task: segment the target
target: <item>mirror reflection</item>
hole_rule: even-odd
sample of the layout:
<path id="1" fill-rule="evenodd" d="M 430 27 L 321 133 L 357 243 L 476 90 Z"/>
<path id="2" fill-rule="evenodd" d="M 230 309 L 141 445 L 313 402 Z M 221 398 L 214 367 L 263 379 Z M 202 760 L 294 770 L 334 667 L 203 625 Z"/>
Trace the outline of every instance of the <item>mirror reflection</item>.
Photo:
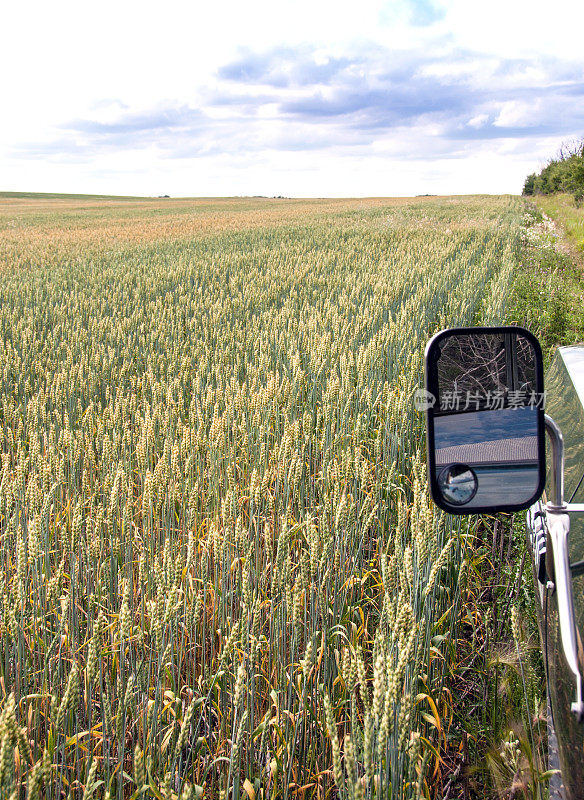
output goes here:
<path id="1" fill-rule="evenodd" d="M 438 484 L 443 496 L 451 503 L 455 505 L 463 505 L 468 503 L 474 496 L 478 488 L 478 479 L 476 474 L 472 468 L 464 464 L 451 464 L 439 470 L 438 477 Z"/>
<path id="2" fill-rule="evenodd" d="M 449 504 L 467 509 L 524 504 L 531 500 L 538 489 L 540 474 L 539 451 L 539 408 L 543 399 L 537 395 L 537 356 L 530 341 L 515 333 L 458 333 L 438 342 L 434 366 L 438 392 L 434 410 L 434 447 L 436 483 L 443 498 Z"/>

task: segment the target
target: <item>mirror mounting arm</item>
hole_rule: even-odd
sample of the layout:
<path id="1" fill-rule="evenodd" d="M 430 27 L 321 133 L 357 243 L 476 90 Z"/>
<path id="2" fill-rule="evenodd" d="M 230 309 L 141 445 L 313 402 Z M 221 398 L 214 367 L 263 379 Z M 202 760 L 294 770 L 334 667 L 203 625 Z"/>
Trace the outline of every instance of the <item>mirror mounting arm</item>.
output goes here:
<path id="1" fill-rule="evenodd" d="M 563 436 L 559 427 L 551 417 L 546 414 L 544 418 L 546 431 L 548 434 L 552 448 L 552 453 L 551 474 L 553 485 L 552 499 L 547 502 L 547 508 L 562 512 L 566 510 L 566 505 L 564 499 L 564 445 Z"/>
<path id="2" fill-rule="evenodd" d="M 571 709 L 580 722 L 584 720 L 583 681 L 579 665 L 568 546 L 568 539 L 570 527 L 570 521 L 563 495 L 564 473 L 564 446 L 561 431 L 552 418 L 546 415 L 545 424 L 552 446 L 552 478 L 553 484 L 552 499 L 545 504 L 548 520 L 548 529 L 553 551 L 554 585 L 556 590 L 561 639 L 566 661 L 576 680 L 576 699 L 571 705 Z"/>

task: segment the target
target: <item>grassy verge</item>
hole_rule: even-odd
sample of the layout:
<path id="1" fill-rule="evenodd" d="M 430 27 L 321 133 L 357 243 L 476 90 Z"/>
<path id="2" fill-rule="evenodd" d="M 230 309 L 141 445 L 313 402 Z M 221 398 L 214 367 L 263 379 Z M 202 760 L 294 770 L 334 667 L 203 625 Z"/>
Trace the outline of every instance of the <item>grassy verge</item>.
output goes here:
<path id="1" fill-rule="evenodd" d="M 571 195 L 565 194 L 556 194 L 558 195 L 536 196 L 532 199 L 537 208 L 560 226 L 568 245 L 572 250 L 578 262 L 582 263 L 584 251 L 584 207 L 576 205 Z"/>
<path id="2" fill-rule="evenodd" d="M 584 241 L 578 231 L 584 230 L 584 210 L 571 207 L 565 201 L 551 197 L 542 197 L 537 199 L 537 205 L 530 203 L 526 206 L 525 227 L 518 254 L 514 291 L 509 308 L 509 320 L 527 327 L 538 336 L 544 349 L 544 358 L 547 366 L 556 347 L 561 345 L 575 343 L 584 339 L 584 319 L 581 313 L 584 285 L 582 263 L 578 260 L 576 244 Z M 546 214 L 553 209 L 557 225 Z"/>

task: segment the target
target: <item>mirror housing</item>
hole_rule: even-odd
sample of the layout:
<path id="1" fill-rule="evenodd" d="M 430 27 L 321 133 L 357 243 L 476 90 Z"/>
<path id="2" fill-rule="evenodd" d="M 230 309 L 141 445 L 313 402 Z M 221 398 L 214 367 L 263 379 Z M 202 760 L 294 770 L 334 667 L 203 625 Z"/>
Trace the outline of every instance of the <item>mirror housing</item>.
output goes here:
<path id="1" fill-rule="evenodd" d="M 528 508 L 542 495 L 545 481 L 545 432 L 542 352 L 537 339 L 527 330 L 515 326 L 497 327 L 456 328 L 441 331 L 428 342 L 425 354 L 425 375 L 424 406 L 426 413 L 428 478 L 433 499 L 440 508 L 452 514 L 471 514 L 501 511 L 513 512 Z"/>

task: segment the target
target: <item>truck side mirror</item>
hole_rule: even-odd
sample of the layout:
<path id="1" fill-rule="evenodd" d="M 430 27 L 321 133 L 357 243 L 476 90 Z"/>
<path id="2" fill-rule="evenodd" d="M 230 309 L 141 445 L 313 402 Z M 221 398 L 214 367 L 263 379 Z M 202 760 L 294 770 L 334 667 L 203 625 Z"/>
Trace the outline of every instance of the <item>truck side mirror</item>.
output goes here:
<path id="1" fill-rule="evenodd" d="M 518 327 L 476 327 L 444 330 L 435 335 L 428 343 L 425 354 L 425 402 L 427 426 L 428 475 L 432 496 L 438 506 L 449 513 L 460 514 L 522 510 L 533 504 L 542 495 L 545 479 L 545 433 L 542 353 L 537 339 L 528 331 Z"/>

